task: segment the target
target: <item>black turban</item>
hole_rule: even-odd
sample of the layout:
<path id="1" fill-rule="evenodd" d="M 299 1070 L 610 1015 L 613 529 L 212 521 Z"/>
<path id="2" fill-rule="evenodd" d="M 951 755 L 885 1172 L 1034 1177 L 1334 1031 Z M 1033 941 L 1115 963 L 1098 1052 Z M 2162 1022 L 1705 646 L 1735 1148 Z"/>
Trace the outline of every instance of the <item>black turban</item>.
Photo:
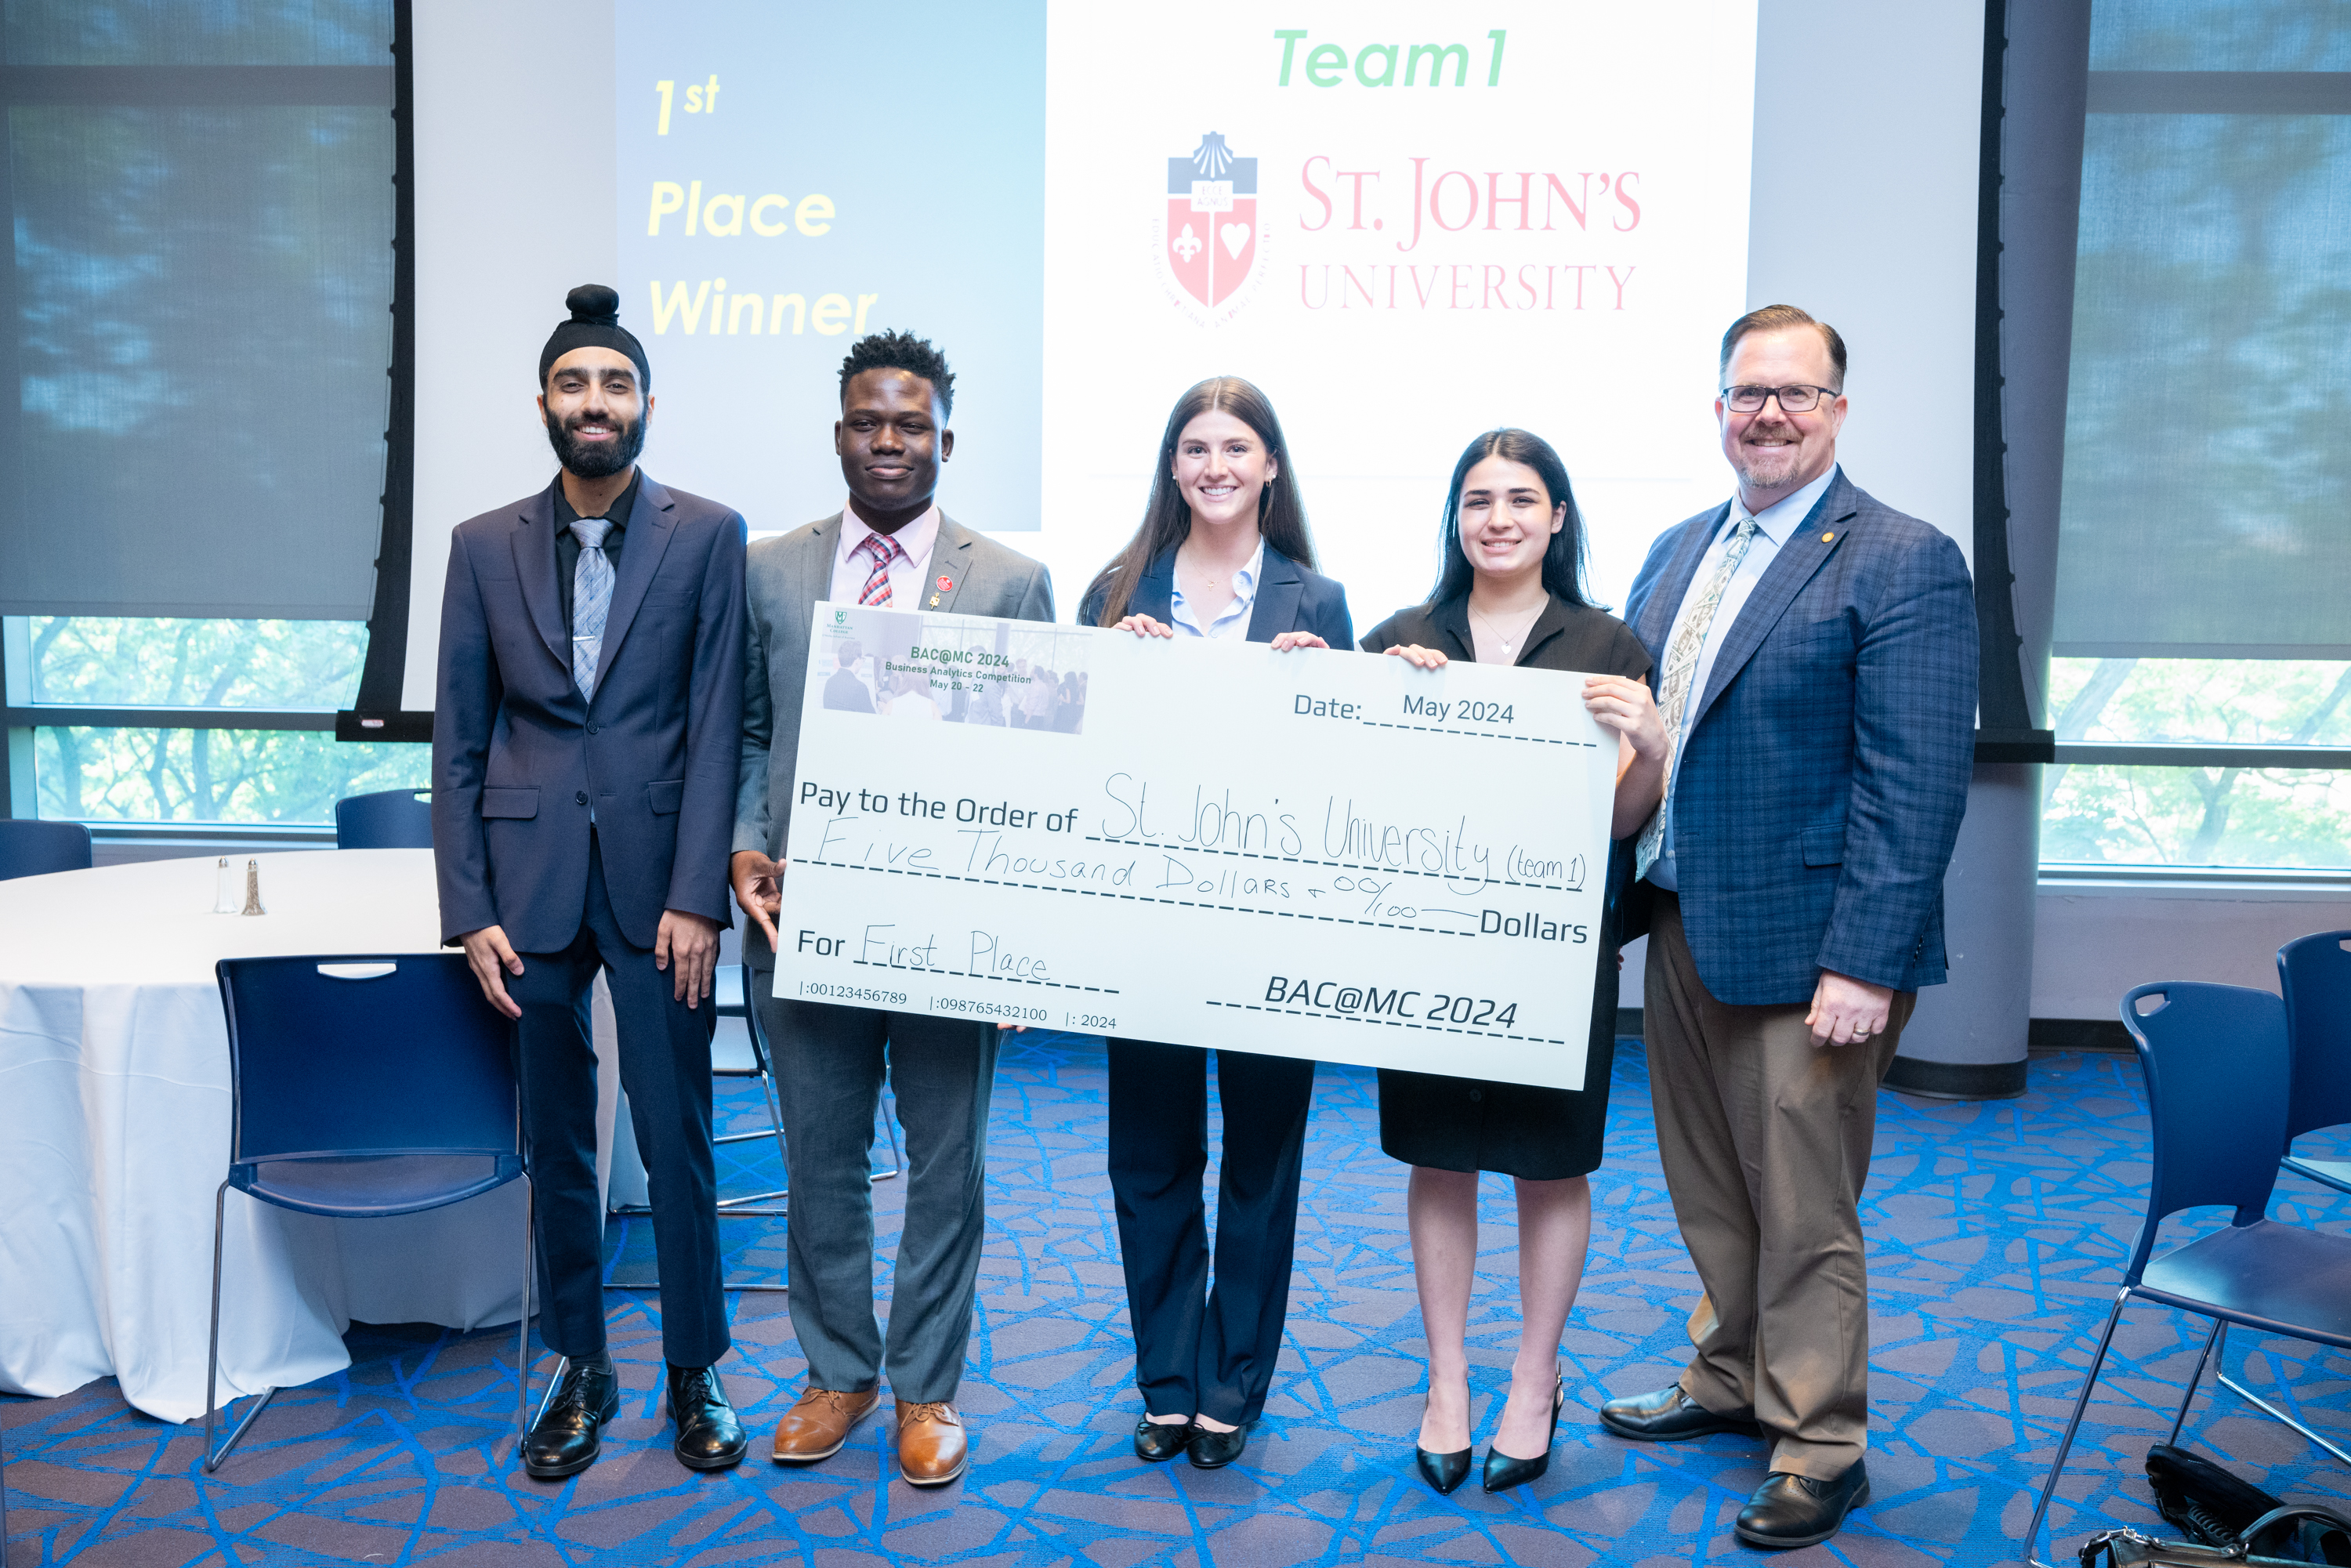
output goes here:
<path id="1" fill-rule="evenodd" d="M 603 285 L 581 285 L 570 290 L 565 300 L 571 316 L 556 326 L 543 348 L 538 365 L 538 383 L 543 391 L 552 365 L 566 353 L 583 347 L 606 347 L 626 355 L 637 367 L 642 389 L 650 390 L 650 368 L 645 353 L 636 336 L 616 323 L 620 298 L 615 290 Z"/>

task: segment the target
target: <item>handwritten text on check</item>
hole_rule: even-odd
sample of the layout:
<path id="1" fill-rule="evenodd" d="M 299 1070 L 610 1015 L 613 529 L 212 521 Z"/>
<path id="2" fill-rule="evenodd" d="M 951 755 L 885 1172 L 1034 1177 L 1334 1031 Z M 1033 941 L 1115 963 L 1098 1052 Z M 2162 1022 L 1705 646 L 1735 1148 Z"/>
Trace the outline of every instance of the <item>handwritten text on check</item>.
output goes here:
<path id="1" fill-rule="evenodd" d="M 775 987 L 780 996 L 1575 1089 L 1583 1089 L 1617 746 L 1582 707 L 1580 676 L 1457 664 L 1434 673 L 1364 653 L 1135 637 L 1090 629 L 819 605 L 792 800 Z"/>

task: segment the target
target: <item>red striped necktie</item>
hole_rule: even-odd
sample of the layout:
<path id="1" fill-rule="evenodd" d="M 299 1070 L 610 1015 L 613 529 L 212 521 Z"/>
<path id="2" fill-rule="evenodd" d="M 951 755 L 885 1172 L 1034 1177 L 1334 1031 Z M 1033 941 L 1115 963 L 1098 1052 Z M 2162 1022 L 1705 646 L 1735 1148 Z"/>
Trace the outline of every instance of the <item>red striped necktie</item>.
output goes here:
<path id="1" fill-rule="evenodd" d="M 872 564 L 858 601 L 864 607 L 888 607 L 892 602 L 892 591 L 888 570 L 894 559 L 906 558 L 906 553 L 893 537 L 870 533 L 854 552 L 870 555 Z"/>

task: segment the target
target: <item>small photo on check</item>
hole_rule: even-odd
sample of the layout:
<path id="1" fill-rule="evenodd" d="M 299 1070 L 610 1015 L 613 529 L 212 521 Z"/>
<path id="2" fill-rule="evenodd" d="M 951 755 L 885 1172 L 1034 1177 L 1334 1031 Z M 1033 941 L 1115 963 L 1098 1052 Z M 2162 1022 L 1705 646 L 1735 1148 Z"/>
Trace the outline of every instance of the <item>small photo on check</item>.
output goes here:
<path id="1" fill-rule="evenodd" d="M 1088 636 L 1073 628 L 1045 623 L 973 620 L 890 610 L 826 605 L 818 610 L 811 682 L 824 708 L 923 722 L 940 721 L 1081 734 L 1088 691 Z"/>

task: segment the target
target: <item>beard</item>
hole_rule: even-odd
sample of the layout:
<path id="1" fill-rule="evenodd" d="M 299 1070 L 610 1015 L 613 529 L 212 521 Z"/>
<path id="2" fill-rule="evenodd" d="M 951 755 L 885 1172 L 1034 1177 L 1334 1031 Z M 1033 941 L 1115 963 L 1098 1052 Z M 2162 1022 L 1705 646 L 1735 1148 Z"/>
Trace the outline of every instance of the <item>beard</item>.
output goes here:
<path id="1" fill-rule="evenodd" d="M 1775 448 L 1760 450 L 1748 447 L 1742 443 L 1739 448 L 1740 455 L 1732 464 L 1743 486 L 1756 489 L 1771 489 L 1785 485 L 1800 469 L 1802 447 L 1793 444 Z M 1782 434 L 1766 430 L 1765 434 Z"/>
<path id="2" fill-rule="evenodd" d="M 562 468 L 583 479 L 602 479 L 626 471 L 640 456 L 646 436 L 650 415 L 649 409 L 630 423 L 600 420 L 596 423 L 614 423 L 618 439 L 609 443 L 585 443 L 571 434 L 575 425 L 590 422 L 582 415 L 575 415 L 569 421 L 560 421 L 551 410 L 544 416 L 549 441 Z"/>

